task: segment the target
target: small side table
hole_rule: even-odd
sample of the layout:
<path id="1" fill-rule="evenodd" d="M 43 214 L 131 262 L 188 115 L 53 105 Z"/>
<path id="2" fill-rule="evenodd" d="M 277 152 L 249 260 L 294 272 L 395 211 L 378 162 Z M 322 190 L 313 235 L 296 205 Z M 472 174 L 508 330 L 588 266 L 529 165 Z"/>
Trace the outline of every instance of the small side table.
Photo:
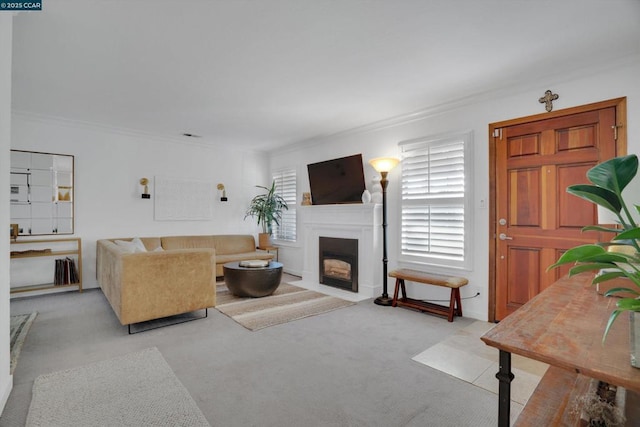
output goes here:
<path id="1" fill-rule="evenodd" d="M 275 246 L 269 246 L 261 247 L 257 246 L 256 249 L 270 253 L 275 252 L 276 258 L 276 262 L 279 262 L 279 247 Z"/>

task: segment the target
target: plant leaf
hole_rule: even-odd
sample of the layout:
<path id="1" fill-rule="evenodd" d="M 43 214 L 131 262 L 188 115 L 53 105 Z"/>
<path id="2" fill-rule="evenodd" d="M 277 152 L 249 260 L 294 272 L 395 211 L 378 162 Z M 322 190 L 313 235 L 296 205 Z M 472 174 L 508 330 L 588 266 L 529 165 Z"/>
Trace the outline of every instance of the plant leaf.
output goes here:
<path id="1" fill-rule="evenodd" d="M 623 240 L 640 239 L 640 227 L 636 227 L 622 232 L 616 236 L 615 236 L 613 240 Z"/>
<path id="2" fill-rule="evenodd" d="M 605 188 L 587 184 L 578 184 L 567 187 L 567 192 L 601 206 L 617 214 L 622 210 L 622 204 L 619 195 L 612 191 Z"/>
<path id="3" fill-rule="evenodd" d="M 612 263 L 589 263 L 587 264 L 580 264 L 573 267 L 569 270 L 569 275 L 572 276 L 579 274 L 586 271 L 599 270 L 606 268 L 616 268 L 617 266 Z"/>
<path id="4" fill-rule="evenodd" d="M 625 273 L 621 271 L 610 271 L 612 272 L 602 273 L 604 274 L 599 274 L 592 280 L 592 284 L 595 284 L 607 281 L 615 278 L 626 277 Z"/>
<path id="5" fill-rule="evenodd" d="M 640 311 L 640 300 L 633 298 L 622 298 L 616 304 L 619 309 L 629 311 Z"/>
<path id="6" fill-rule="evenodd" d="M 607 291 L 607 292 L 603 295 L 607 297 L 612 296 L 620 292 L 629 292 L 640 296 L 640 292 L 630 288 L 620 287 L 616 288 L 613 288 Z"/>
<path id="7" fill-rule="evenodd" d="M 593 167 L 587 173 L 587 177 L 590 181 L 598 186 L 611 191 L 619 195 L 629 182 L 633 179 L 637 172 L 638 166 L 638 158 L 634 153 L 626 156 L 612 158 Z"/>
<path id="8" fill-rule="evenodd" d="M 592 225 L 590 226 L 586 226 L 582 228 L 582 232 L 589 231 L 593 231 L 612 232 L 618 233 L 622 230 L 618 228 L 610 228 L 596 225 Z"/>
<path id="9" fill-rule="evenodd" d="M 578 262 L 589 263 L 614 263 L 618 262 L 627 263 L 629 255 L 622 253 L 608 252 L 603 253 L 605 254 L 599 254 L 591 256 L 587 256 L 582 259 L 578 260 Z"/>
<path id="10" fill-rule="evenodd" d="M 621 312 L 625 311 L 620 309 L 619 309 L 615 309 L 611 314 L 608 321 L 604 331 L 602 341 L 603 345 L 605 341 L 611 327 L 614 322 Z"/>
<path id="11" fill-rule="evenodd" d="M 547 270 L 554 268 L 558 266 L 573 262 L 577 262 L 586 257 L 590 256 L 594 256 L 600 254 L 605 254 L 606 252 L 601 246 L 595 245 L 582 245 L 570 249 L 563 253 L 556 263 L 552 264 Z"/>

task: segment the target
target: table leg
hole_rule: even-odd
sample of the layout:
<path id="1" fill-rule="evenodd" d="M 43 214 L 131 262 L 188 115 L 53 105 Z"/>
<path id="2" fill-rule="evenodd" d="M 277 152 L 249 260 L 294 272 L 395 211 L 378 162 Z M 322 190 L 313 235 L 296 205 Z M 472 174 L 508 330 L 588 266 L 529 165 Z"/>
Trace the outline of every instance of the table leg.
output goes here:
<path id="1" fill-rule="evenodd" d="M 499 380 L 499 410 L 498 427 L 509 427 L 510 423 L 510 384 L 514 377 L 513 373 L 511 371 L 511 353 L 503 350 L 499 350 L 499 370 L 495 377 Z"/>

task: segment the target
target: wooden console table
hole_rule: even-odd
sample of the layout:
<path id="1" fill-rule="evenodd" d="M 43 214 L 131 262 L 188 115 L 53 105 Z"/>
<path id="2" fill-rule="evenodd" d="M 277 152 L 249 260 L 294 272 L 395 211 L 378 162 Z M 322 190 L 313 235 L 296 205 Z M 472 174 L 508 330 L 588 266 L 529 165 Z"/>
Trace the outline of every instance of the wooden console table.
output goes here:
<path id="1" fill-rule="evenodd" d="M 551 365 L 541 384 L 545 382 L 546 377 L 560 372 L 574 375 L 579 374 L 625 388 L 640 393 L 640 369 L 630 366 L 629 335 L 629 319 L 626 313 L 620 315 L 611 329 L 604 346 L 602 342 L 603 333 L 610 314 L 615 308 L 617 298 L 607 298 L 599 295 L 591 284 L 592 276 L 587 273 L 572 278 L 564 277 L 556 282 L 487 332 L 481 339 L 488 345 L 499 349 L 499 371 L 496 375 L 499 381 L 499 427 L 508 427 L 510 415 L 510 384 L 514 376 L 511 371 L 511 354 L 513 353 Z M 535 401 L 540 405 L 539 386 L 527 406 Z M 558 396 L 550 394 L 548 403 L 552 407 L 558 400 Z M 526 406 L 520 417 L 528 410 Z"/>

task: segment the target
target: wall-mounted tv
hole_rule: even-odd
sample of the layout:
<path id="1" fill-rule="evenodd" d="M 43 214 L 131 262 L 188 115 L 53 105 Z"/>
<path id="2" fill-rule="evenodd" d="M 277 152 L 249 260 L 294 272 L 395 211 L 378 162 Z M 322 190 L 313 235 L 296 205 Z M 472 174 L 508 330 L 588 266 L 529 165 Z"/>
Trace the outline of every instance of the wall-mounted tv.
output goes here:
<path id="1" fill-rule="evenodd" d="M 317 205 L 335 204 L 362 203 L 362 194 L 366 188 L 363 167 L 362 154 L 355 155 L 344 157 L 307 165 L 310 185 L 312 204 Z"/>

